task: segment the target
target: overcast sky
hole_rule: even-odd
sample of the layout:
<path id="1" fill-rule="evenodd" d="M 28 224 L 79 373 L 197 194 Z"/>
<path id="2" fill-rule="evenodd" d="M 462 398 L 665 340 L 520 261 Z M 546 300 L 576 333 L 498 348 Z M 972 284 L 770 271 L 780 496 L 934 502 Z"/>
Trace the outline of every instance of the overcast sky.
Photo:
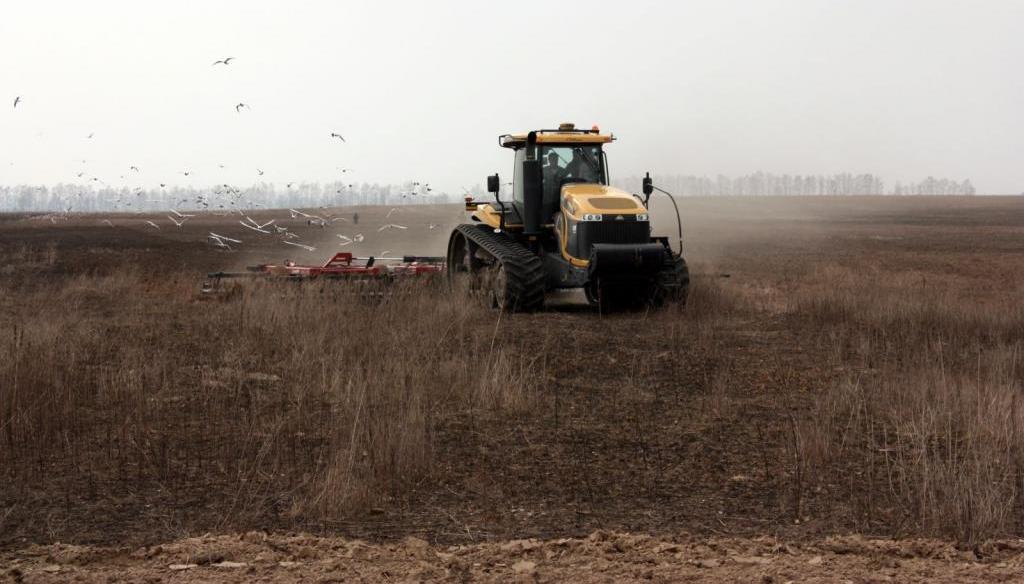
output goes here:
<path id="1" fill-rule="evenodd" d="M 72 181 L 83 166 L 115 187 L 131 165 L 141 168 L 129 184 L 250 184 L 260 168 L 269 181 L 334 180 L 338 167 L 354 168 L 356 181 L 393 183 L 420 179 L 452 192 L 498 171 L 510 177 L 510 154 L 497 146 L 497 134 L 552 126 L 565 120 L 614 132 L 619 139 L 609 150 L 612 176 L 652 172 L 698 174 L 871 172 L 891 183 L 933 176 L 973 180 L 979 192 L 1016 193 L 1024 190 L 1024 1 L 928 1 L 570 2 L 491 2 L 47 1 L 5 1 L 0 34 L 0 183 Z M 210 63 L 229 55 L 237 58 L 227 67 Z M 332 131 L 345 135 L 346 144 L 329 138 Z M 235 113 L 239 101 L 252 108 Z"/>

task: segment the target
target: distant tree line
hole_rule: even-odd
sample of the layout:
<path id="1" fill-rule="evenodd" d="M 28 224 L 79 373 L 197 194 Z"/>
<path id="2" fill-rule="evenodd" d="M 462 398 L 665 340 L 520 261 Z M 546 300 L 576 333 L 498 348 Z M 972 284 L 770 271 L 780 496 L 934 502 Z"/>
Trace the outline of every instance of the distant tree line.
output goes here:
<path id="1" fill-rule="evenodd" d="M 893 188 L 887 191 L 881 178 L 871 174 L 858 174 L 844 173 L 832 175 L 780 175 L 762 172 L 735 177 L 720 175 L 714 178 L 691 175 L 656 175 L 652 177 L 657 186 L 679 196 L 717 196 L 852 195 L 975 195 L 975 189 L 969 180 L 959 181 L 929 177 L 917 183 L 902 184 L 897 182 Z M 639 193 L 642 178 L 635 176 L 613 181 L 620 188 Z"/>
<path id="2" fill-rule="evenodd" d="M 21 185 L 0 187 L 0 211 L 117 212 L 179 210 L 224 210 L 262 208 L 305 208 L 365 205 L 438 204 L 460 203 L 466 193 L 453 194 L 436 192 L 416 183 L 394 185 L 304 182 L 285 185 L 258 183 L 241 189 L 227 184 L 203 188 L 183 187 L 151 188 L 60 183 L 53 186 Z M 714 178 L 690 175 L 654 175 L 656 186 L 681 196 L 771 196 L 796 195 L 975 195 L 975 190 L 969 179 L 961 181 L 929 177 L 917 183 L 897 184 L 887 191 L 881 178 L 871 174 L 801 175 L 780 175 L 759 172 L 736 177 L 720 175 Z M 634 192 L 640 192 L 642 178 L 635 176 L 613 181 L 616 186 Z M 470 191 L 478 199 L 490 198 L 478 184 Z M 511 196 L 504 188 L 503 199 Z"/>
<path id="3" fill-rule="evenodd" d="M 41 211 L 74 212 L 110 212 L 159 211 L 171 208 L 179 210 L 222 210 L 264 208 L 307 208 L 370 205 L 433 204 L 456 203 L 462 201 L 462 196 L 436 192 L 412 183 L 401 185 L 334 183 L 294 183 L 284 186 L 261 182 L 243 189 L 226 184 L 205 188 L 181 187 L 154 188 L 97 186 L 61 183 L 51 186 L 24 185 L 0 186 L 0 211 L 14 212 Z"/>

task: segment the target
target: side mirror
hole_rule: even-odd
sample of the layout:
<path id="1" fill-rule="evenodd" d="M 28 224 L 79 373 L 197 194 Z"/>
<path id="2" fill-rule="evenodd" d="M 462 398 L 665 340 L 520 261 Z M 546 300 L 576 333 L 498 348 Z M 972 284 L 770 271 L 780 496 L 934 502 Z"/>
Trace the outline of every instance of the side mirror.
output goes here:
<path id="1" fill-rule="evenodd" d="M 487 177 L 487 188 L 488 192 L 497 195 L 500 190 L 500 179 L 498 174 L 494 174 Z"/>
<path id="2" fill-rule="evenodd" d="M 642 181 L 642 190 L 645 196 L 649 197 L 654 192 L 653 182 L 648 171 Z"/>

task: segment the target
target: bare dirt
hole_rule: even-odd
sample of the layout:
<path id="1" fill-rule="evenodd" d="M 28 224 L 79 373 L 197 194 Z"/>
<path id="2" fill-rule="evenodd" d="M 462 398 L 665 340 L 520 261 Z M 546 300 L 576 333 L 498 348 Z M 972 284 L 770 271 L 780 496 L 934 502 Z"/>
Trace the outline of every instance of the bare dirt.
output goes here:
<path id="1" fill-rule="evenodd" d="M 574 582 L 958 582 L 1019 581 L 1024 567 L 1024 543 L 1016 542 L 992 548 L 989 561 L 981 562 L 973 551 L 961 551 L 948 544 L 932 540 L 909 539 L 898 542 L 852 536 L 831 537 L 811 543 L 790 543 L 770 537 L 743 538 L 697 537 L 686 534 L 664 537 L 597 531 L 584 538 L 522 539 L 467 545 L 435 545 L 414 536 L 387 543 L 305 535 L 269 535 L 258 531 L 229 536 L 201 536 L 140 548 L 67 545 L 34 546 L 0 556 L 8 581 L 49 582 L 171 581 L 176 582 L 393 582 L 397 581 Z"/>
<path id="2" fill-rule="evenodd" d="M 809 416 L 811 397 L 843 373 L 825 364 L 827 351 L 786 308 L 786 300 L 805 280 L 834 266 L 867 266 L 878 273 L 919 277 L 980 303 L 1024 291 L 1024 201 L 1008 198 L 860 198 L 690 199 L 683 202 L 685 253 L 694 273 L 694 288 L 712 287 L 751 306 L 709 325 L 658 314 L 599 315 L 573 295 L 560 296 L 546 312 L 502 319 L 500 336 L 544 354 L 547 374 L 537 406 L 527 413 L 449 416 L 435 427 L 435 470 L 412 490 L 341 520 L 312 521 L 274 512 L 236 522 L 225 514 L 235 490 L 194 476 L 166 490 L 156 478 L 105 479 L 78 489 L 68 485 L 79 475 L 64 466 L 44 467 L 47 479 L 31 485 L 0 486 L 0 575 L 37 581 L 105 580 L 109 577 L 187 581 L 452 579 L 806 581 L 931 581 L 1014 580 L 1022 567 L 1015 532 L 979 548 L 917 538 L 908 539 L 896 511 L 859 506 L 867 491 L 849 477 L 823 477 L 812 487 L 796 486 L 789 448 L 794 421 Z M 443 254 L 449 228 L 464 219 L 458 207 L 332 210 L 350 221 L 353 210 L 360 213 L 359 227 L 342 220 L 322 229 L 280 211 L 260 211 L 252 217 L 286 224 L 318 249 L 309 253 L 240 227 L 237 217 L 196 216 L 179 229 L 154 216 L 0 217 L 0 251 L 37 250 L 33 266 L 11 260 L 0 267 L 0 324 L 32 325 L 19 298 L 45 286 L 66 286 L 73 278 L 132 269 L 157 280 L 167 271 L 196 273 L 196 290 L 204 272 L 288 259 L 315 263 L 342 249 L 368 255 Z M 210 230 L 245 241 L 234 253 L 215 252 L 204 240 Z M 668 204 L 655 207 L 659 232 L 675 231 Z M 366 235 L 362 245 L 339 247 L 335 233 Z M 201 303 L 181 324 L 202 318 Z M 376 229 L 393 221 L 409 229 Z M 114 308 L 98 300 L 97 315 Z M 160 230 L 144 225 L 145 218 L 159 221 Z M 37 259 L 52 248 L 53 262 Z"/>

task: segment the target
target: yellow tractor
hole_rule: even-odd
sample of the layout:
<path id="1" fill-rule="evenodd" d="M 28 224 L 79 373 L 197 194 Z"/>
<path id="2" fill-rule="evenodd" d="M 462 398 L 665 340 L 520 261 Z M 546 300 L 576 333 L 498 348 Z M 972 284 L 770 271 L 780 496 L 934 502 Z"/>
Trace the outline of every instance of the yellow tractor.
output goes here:
<path id="1" fill-rule="evenodd" d="M 530 311 L 542 308 L 548 290 L 584 288 L 588 301 L 608 309 L 662 305 L 666 302 L 685 302 L 690 276 L 681 252 L 673 251 L 667 237 L 652 237 L 647 204 L 654 188 L 649 177 L 643 180 L 644 198 L 610 186 L 607 159 L 603 147 L 614 140 L 614 136 L 600 133 L 597 127 L 582 131 L 569 124 L 561 124 L 558 129 L 499 135 L 499 144 L 514 151 L 514 165 L 511 201 L 500 200 L 501 184 L 499 175 L 488 176 L 487 187 L 495 203 L 476 202 L 467 196 L 466 206 L 474 223 L 458 225 L 450 236 L 446 260 L 448 277 L 452 287 L 480 297 L 496 308 L 512 311 Z"/>

